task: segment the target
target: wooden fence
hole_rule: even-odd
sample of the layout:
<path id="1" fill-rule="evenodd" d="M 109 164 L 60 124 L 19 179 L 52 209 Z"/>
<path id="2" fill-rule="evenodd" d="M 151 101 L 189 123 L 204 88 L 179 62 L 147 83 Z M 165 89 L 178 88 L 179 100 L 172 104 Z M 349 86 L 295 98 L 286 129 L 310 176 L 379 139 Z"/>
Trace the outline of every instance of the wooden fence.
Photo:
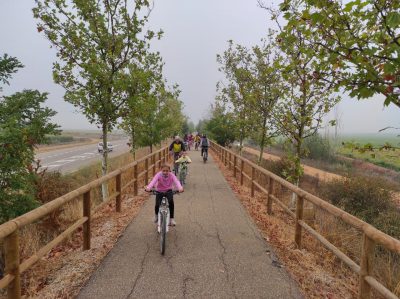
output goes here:
<path id="1" fill-rule="evenodd" d="M 21 285 L 20 280 L 21 274 L 27 270 L 53 248 L 59 244 L 80 227 L 83 226 L 83 250 L 88 250 L 91 246 L 91 217 L 93 213 L 111 201 L 115 199 L 116 212 L 121 212 L 121 202 L 124 191 L 129 187 L 133 187 L 133 191 L 134 195 L 138 195 L 138 185 L 139 179 L 143 179 L 145 184 L 148 184 L 149 178 L 149 173 L 155 174 L 156 168 L 169 160 L 168 147 L 163 148 L 89 183 L 69 193 L 39 207 L 19 217 L 0 225 L 0 240 L 4 240 L 5 270 L 5 275 L 0 281 L 0 289 L 7 288 L 7 297 L 15 299 L 21 298 Z M 19 249 L 19 230 L 28 225 L 39 221 L 53 212 L 74 200 L 82 201 L 83 209 L 83 216 L 63 232 L 50 242 L 40 249 L 32 256 L 20 263 Z M 91 192 L 94 188 L 115 179 L 116 192 L 112 194 L 100 205 L 92 210 Z M 122 185 L 122 175 L 133 170 L 133 177 L 129 178 L 126 184 Z M 145 169 L 138 173 L 141 168 Z"/>
<path id="2" fill-rule="evenodd" d="M 392 299 L 400 299 L 373 277 L 374 261 L 374 252 L 375 246 L 380 245 L 389 250 L 400 255 L 400 241 L 380 231 L 369 224 L 319 198 L 305 191 L 274 174 L 229 150 L 211 141 L 211 148 L 228 169 L 233 171 L 233 175 L 236 179 L 239 173 L 240 184 L 243 185 L 245 177 L 250 182 L 251 192 L 251 196 L 254 196 L 256 190 L 265 194 L 266 198 L 267 213 L 272 214 L 273 203 L 277 204 L 286 212 L 295 219 L 294 239 L 297 246 L 301 249 L 302 239 L 302 233 L 303 229 L 315 238 L 343 262 L 353 271 L 359 275 L 359 292 L 358 297 L 361 299 L 367 299 L 371 298 L 371 287 L 378 292 L 385 298 Z M 349 225 L 362 232 L 363 238 L 361 256 L 361 263 L 359 265 L 305 222 L 303 218 L 303 213 L 305 201 L 306 201 L 320 208 L 329 214 L 340 219 Z M 277 184 L 297 194 L 296 209 L 294 212 L 273 194 L 273 186 Z M 256 174 L 266 176 L 268 182 L 267 186 L 263 186 L 257 180 Z M 250 173 L 246 173 L 245 168 L 251 169 Z"/>

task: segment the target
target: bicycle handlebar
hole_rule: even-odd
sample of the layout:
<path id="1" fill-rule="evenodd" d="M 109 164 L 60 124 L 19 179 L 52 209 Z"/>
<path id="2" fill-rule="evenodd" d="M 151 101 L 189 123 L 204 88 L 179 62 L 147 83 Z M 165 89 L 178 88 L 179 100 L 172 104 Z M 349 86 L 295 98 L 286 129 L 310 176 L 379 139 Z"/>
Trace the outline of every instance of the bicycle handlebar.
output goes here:
<path id="1" fill-rule="evenodd" d="M 160 195 L 171 193 L 175 195 L 176 194 L 181 193 L 177 190 L 172 190 L 165 192 L 160 192 L 156 190 L 153 189 L 149 191 L 148 192 L 145 188 L 145 192 L 147 192 L 151 193 L 155 195 L 162 194 Z"/>

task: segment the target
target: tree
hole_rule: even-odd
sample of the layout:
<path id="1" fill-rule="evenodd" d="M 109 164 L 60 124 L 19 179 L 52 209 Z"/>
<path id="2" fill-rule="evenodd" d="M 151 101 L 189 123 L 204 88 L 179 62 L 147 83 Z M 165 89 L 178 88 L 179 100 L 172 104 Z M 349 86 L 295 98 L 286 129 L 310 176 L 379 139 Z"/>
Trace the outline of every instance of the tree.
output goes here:
<path id="1" fill-rule="evenodd" d="M 222 81 L 217 84 L 218 97 L 216 97 L 216 101 L 221 103 L 221 106 L 225 106 L 232 111 L 231 117 L 239 131 L 238 133 L 239 143 L 239 153 L 242 154 L 243 143 L 244 139 L 248 136 L 251 129 L 252 120 L 250 115 L 249 104 L 250 91 L 251 75 L 249 70 L 251 58 L 247 48 L 240 45 L 234 46 L 233 41 L 229 41 L 229 48 L 221 55 L 217 55 L 217 61 L 220 65 L 219 71 L 223 72 L 226 78 L 227 84 Z"/>
<path id="2" fill-rule="evenodd" d="M 139 64 L 148 51 L 150 41 L 156 34 L 152 31 L 143 32 L 150 13 L 149 0 L 112 0 L 98 1 L 94 0 L 78 1 L 58 0 L 36 0 L 36 6 L 33 10 L 34 17 L 38 19 L 38 32 L 43 31 L 48 40 L 57 50 L 58 61 L 53 64 L 53 75 L 55 82 L 64 87 L 66 91 L 64 98 L 82 111 L 89 121 L 101 127 L 103 135 L 103 150 L 102 173 L 106 175 L 108 168 L 108 155 L 107 144 L 108 132 L 114 128 L 128 99 L 127 89 L 131 78 L 128 67 L 133 64 Z M 107 186 L 105 182 L 102 187 L 104 201 L 107 197 Z M 161 31 L 157 34 L 160 38 Z M 147 13 L 142 10 L 147 9 Z"/>
<path id="3" fill-rule="evenodd" d="M 219 145 L 226 146 L 234 142 L 238 130 L 235 129 L 236 125 L 234 118 L 231 112 L 225 111 L 225 107 L 220 105 L 221 104 L 217 103 L 211 107 L 212 116 L 205 124 L 205 128 L 204 128 L 211 138 L 215 140 Z"/>
<path id="4" fill-rule="evenodd" d="M 288 25 L 284 28 L 279 24 L 280 12 L 269 8 L 272 18 L 276 21 L 280 29 L 280 33 L 277 40 L 284 59 L 277 65 L 282 73 L 284 87 L 282 90 L 282 99 L 278 103 L 275 115 L 280 130 L 288 139 L 291 143 L 294 150 L 289 156 L 292 163 L 291 167 L 287 173 L 287 179 L 298 185 L 303 172 L 301 164 L 301 159 L 308 154 L 303 150 L 303 143 L 305 139 L 314 135 L 322 126 L 323 117 L 331 110 L 340 99 L 339 97 L 334 94 L 334 85 L 326 80 L 334 76 L 328 64 L 315 59 L 313 50 L 308 48 L 306 40 L 302 32 L 295 26 Z M 324 77 L 319 76 L 324 72 Z M 294 205 L 294 197 L 291 204 Z"/>
<path id="5" fill-rule="evenodd" d="M 36 174 L 32 166 L 35 160 L 34 153 L 35 146 L 46 141 L 46 135 L 58 133 L 58 126 L 49 120 L 57 113 L 43 105 L 47 98 L 47 93 L 41 93 L 36 90 L 25 90 L 8 96 L 0 95 L 0 222 L 4 222 L 23 214 L 36 207 L 38 204 L 35 199 L 35 184 Z M 7 84 L 13 73 L 23 66 L 16 58 L 5 55 L 0 59 L 0 82 Z"/>
<path id="6" fill-rule="evenodd" d="M 313 50 L 316 59 L 329 65 L 336 70 L 335 83 L 337 87 L 342 87 L 349 92 L 351 96 L 360 99 L 371 97 L 377 93 L 385 96 L 385 105 L 393 104 L 400 108 L 400 35 L 399 31 L 400 25 L 400 2 L 388 0 L 341 1 L 337 0 L 285 0 L 280 7 L 288 23 L 286 27 L 289 31 L 294 28 L 301 32 L 307 42 L 308 47 Z"/>
<path id="7" fill-rule="evenodd" d="M 162 64 L 161 57 L 156 53 L 148 53 L 143 59 L 142 65 L 133 64 L 129 65 L 129 71 L 130 79 L 127 86 L 128 99 L 123 108 L 123 117 L 119 127 L 123 129 L 130 137 L 130 141 L 131 151 L 135 159 L 135 150 L 137 149 L 140 130 L 139 128 L 141 119 L 152 107 L 149 107 L 148 101 L 151 97 L 150 94 L 155 90 L 164 84 L 162 77 Z"/>
<path id="8" fill-rule="evenodd" d="M 275 107 L 280 97 L 282 84 L 278 64 L 282 58 L 273 40 L 274 32 L 270 30 L 268 37 L 264 42 L 262 46 L 257 46 L 253 47 L 251 55 L 251 85 L 250 110 L 251 119 L 253 120 L 253 131 L 252 136 L 257 142 L 260 148 L 260 154 L 257 163 L 261 163 L 265 146 L 271 143 L 273 138 L 278 136 L 279 132 L 277 128 L 275 120 L 273 116 Z"/>
<path id="9" fill-rule="evenodd" d="M 146 101 L 146 109 L 139 119 L 139 124 L 137 130 L 138 134 L 137 135 L 138 144 L 142 146 L 149 146 L 152 153 L 153 145 L 159 144 L 164 140 L 169 137 L 175 132 L 181 128 L 185 120 L 182 111 L 182 103 L 178 100 L 179 90 L 175 89 L 172 93 L 161 89 L 158 93 L 149 95 L 149 97 Z"/>

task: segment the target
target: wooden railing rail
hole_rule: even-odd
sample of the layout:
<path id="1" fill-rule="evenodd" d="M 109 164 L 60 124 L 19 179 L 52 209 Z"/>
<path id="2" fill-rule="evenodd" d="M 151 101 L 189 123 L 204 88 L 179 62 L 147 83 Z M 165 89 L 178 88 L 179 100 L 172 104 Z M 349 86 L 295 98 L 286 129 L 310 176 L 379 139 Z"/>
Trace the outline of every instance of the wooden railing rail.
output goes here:
<path id="1" fill-rule="evenodd" d="M 233 165 L 233 175 L 237 180 L 237 172 L 239 175 L 239 181 L 242 186 L 245 177 L 248 181 L 251 189 L 251 197 L 257 191 L 264 193 L 267 197 L 267 213 L 272 214 L 272 204 L 276 203 L 295 220 L 295 229 L 294 240 L 299 249 L 301 246 L 303 229 L 316 239 L 348 266 L 353 271 L 359 275 L 359 298 L 366 299 L 371 298 L 371 288 L 377 291 L 385 298 L 394 299 L 399 298 L 373 277 L 373 265 L 374 250 L 376 245 L 380 245 L 389 250 L 400 255 L 400 241 L 386 234 L 367 223 L 329 203 L 316 196 L 311 194 L 292 184 L 280 177 L 230 150 L 219 145 L 211 141 L 211 148 L 216 154 L 223 164 L 231 170 Z M 331 243 L 303 220 L 303 211 L 305 201 L 309 202 L 330 214 L 340 219 L 349 225 L 357 229 L 363 233 L 363 239 L 361 257 L 361 262 L 360 266 L 333 244 Z M 278 184 L 296 194 L 296 210 L 294 212 L 277 197 L 273 195 L 273 184 Z M 257 180 L 255 172 L 265 175 L 268 180 L 267 186 L 262 186 Z M 251 173 L 246 173 L 245 168 L 246 164 L 251 169 Z"/>
<path id="2" fill-rule="evenodd" d="M 0 289 L 7 288 L 7 297 L 15 299 L 21 298 L 21 287 L 20 278 L 21 274 L 27 270 L 52 249 L 76 231 L 79 227 L 83 227 L 83 250 L 90 250 L 91 234 L 91 215 L 115 198 L 116 204 L 116 212 L 121 212 L 123 191 L 132 185 L 134 195 L 138 195 L 138 182 L 142 176 L 147 185 L 150 173 L 154 174 L 156 167 L 170 160 L 170 157 L 167 146 L 163 148 L 110 173 L 87 184 L 12 220 L 0 225 L 0 239 L 4 239 L 5 271 L 5 275 L 0 281 Z M 39 221 L 51 213 L 74 200 L 82 200 L 83 210 L 82 218 L 79 219 L 54 239 L 48 243 L 34 254 L 20 264 L 19 247 L 19 231 L 24 227 L 35 222 Z M 92 210 L 91 190 L 100 186 L 104 183 L 108 183 L 111 179 L 115 179 L 116 191 L 107 198 L 108 199 L 93 209 Z M 130 170 L 133 170 L 133 179 L 128 180 L 126 184 L 122 186 L 122 175 Z M 138 174 L 138 165 L 145 165 L 145 170 Z"/>

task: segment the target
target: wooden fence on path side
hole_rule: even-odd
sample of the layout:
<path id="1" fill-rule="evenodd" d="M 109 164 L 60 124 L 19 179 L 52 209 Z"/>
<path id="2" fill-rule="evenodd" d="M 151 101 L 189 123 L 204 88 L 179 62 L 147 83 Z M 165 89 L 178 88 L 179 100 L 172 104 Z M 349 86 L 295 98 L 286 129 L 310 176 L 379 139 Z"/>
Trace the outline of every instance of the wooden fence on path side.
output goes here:
<path id="1" fill-rule="evenodd" d="M 232 171 L 235 178 L 240 180 L 240 184 L 244 185 L 244 178 L 248 179 L 251 190 L 251 196 L 254 197 L 255 191 L 263 192 L 266 196 L 267 213 L 272 214 L 273 203 L 278 205 L 295 220 L 294 240 L 299 249 L 302 245 L 302 230 L 306 231 L 321 243 L 331 252 L 335 255 L 353 271 L 359 275 L 359 290 L 358 297 L 361 299 L 370 299 L 372 288 L 381 294 L 384 298 L 393 299 L 400 299 L 383 285 L 373 276 L 374 262 L 374 250 L 376 246 L 381 245 L 386 249 L 398 254 L 400 254 L 400 241 L 386 234 L 367 223 L 329 203 L 313 195 L 290 183 L 282 178 L 235 153 L 211 141 L 211 148 L 227 168 Z M 323 210 L 329 214 L 340 219 L 352 227 L 362 232 L 362 245 L 361 256 L 359 265 L 338 248 L 304 221 L 303 214 L 305 201 Z M 295 213 L 277 197 L 273 193 L 275 183 L 297 194 L 296 205 Z M 266 176 L 268 183 L 265 187 L 257 179 L 260 175 Z M 245 168 L 252 170 L 246 174 Z"/>
<path id="2" fill-rule="evenodd" d="M 138 185 L 139 179 L 143 179 L 145 184 L 148 184 L 150 173 L 155 174 L 156 168 L 167 162 L 170 158 L 168 151 L 168 146 L 163 148 L 110 173 L 85 185 L 12 220 L 0 225 L 0 240 L 4 240 L 5 270 L 5 275 L 0 281 L 0 289 L 7 288 L 7 294 L 8 298 L 17 299 L 21 298 L 21 274 L 27 270 L 52 249 L 63 241 L 80 227 L 83 226 L 83 250 L 88 250 L 91 246 L 91 216 L 102 207 L 115 199 L 116 212 L 121 212 L 121 206 L 122 196 L 125 190 L 129 187 L 133 187 L 133 194 L 138 196 Z M 29 258 L 20 263 L 19 230 L 28 225 L 32 224 L 41 220 L 53 212 L 74 200 L 78 200 L 82 202 L 83 208 L 83 213 L 82 217 L 54 239 L 48 243 Z M 116 191 L 97 207 L 92 209 L 91 190 L 111 181 L 115 180 Z M 125 174 L 133 172 L 130 177 L 121 178 Z M 139 173 L 140 169 L 144 170 Z"/>

